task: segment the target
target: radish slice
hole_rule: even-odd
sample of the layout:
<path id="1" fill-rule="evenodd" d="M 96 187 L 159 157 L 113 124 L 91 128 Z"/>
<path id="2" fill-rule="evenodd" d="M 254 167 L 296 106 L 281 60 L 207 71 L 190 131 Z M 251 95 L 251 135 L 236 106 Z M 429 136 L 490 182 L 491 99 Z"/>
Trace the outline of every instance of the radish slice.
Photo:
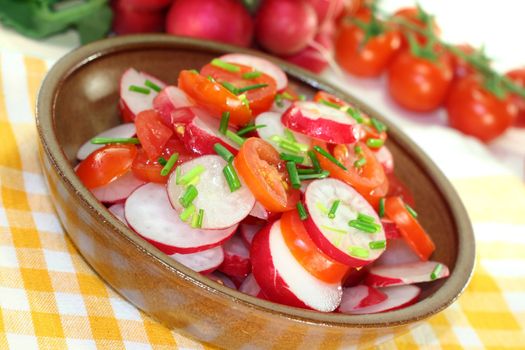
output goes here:
<path id="1" fill-rule="evenodd" d="M 370 247 L 370 242 L 385 242 L 385 234 L 379 218 L 371 205 L 356 191 L 350 186 L 336 179 L 327 178 L 313 181 L 308 187 L 305 194 L 305 206 L 310 214 L 304 223 L 312 239 L 325 254 L 342 263 L 354 267 L 363 266 L 377 259 L 383 252 L 385 247 L 374 249 Z M 349 222 L 358 218 L 358 212 L 372 218 L 378 230 L 374 233 L 368 233 L 356 228 L 349 226 Z M 328 210 L 336 200 L 340 201 L 335 217 L 331 219 L 328 215 Z"/>
<path id="2" fill-rule="evenodd" d="M 220 59 L 227 62 L 241 64 L 246 66 L 251 67 L 273 78 L 276 83 L 276 87 L 278 91 L 284 90 L 288 84 L 288 80 L 286 75 L 283 70 L 273 63 L 265 59 L 255 56 L 244 54 L 236 53 L 222 55 Z"/>
<path id="3" fill-rule="evenodd" d="M 187 124 L 184 132 L 183 141 L 187 149 L 201 155 L 212 154 L 216 154 L 214 147 L 215 143 L 220 143 L 235 155 L 236 155 L 240 146 L 229 139 L 219 132 L 220 121 L 218 119 L 214 118 L 205 111 L 199 108 L 190 108 L 194 114 L 194 117 L 191 122 Z"/>
<path id="4" fill-rule="evenodd" d="M 96 198 L 100 201 L 104 203 L 113 203 L 123 201 L 128 198 L 131 193 L 139 187 L 146 183 L 134 176 L 132 171 L 129 172 L 121 176 L 109 183 L 105 185 L 92 189 L 91 191 Z"/>
<path id="5" fill-rule="evenodd" d="M 397 239 L 402 238 L 402 237 L 398 229 L 396 224 L 391 220 L 385 218 L 381 218 L 381 223 L 385 232 L 385 235 L 388 240 L 393 239 Z"/>
<path id="6" fill-rule="evenodd" d="M 257 233 L 257 232 L 261 230 L 262 226 L 258 225 L 245 224 L 244 223 L 240 225 L 240 230 L 241 236 L 247 246 L 250 247 L 252 243 L 254 237 Z"/>
<path id="7" fill-rule="evenodd" d="M 387 147 L 388 146 L 383 146 L 380 148 L 374 153 L 377 159 L 382 166 L 386 174 L 389 174 L 393 173 L 394 169 L 394 160 L 393 156 L 391 152 Z"/>
<path id="8" fill-rule="evenodd" d="M 351 287 L 356 286 L 362 284 L 362 282 L 367 273 L 366 268 L 360 268 L 358 269 L 351 269 L 344 281 L 343 284 L 344 287 Z"/>
<path id="9" fill-rule="evenodd" d="M 270 300 L 292 306 L 305 307 L 324 312 L 330 312 L 336 309 L 340 303 L 342 294 L 342 289 L 339 283 L 329 284 L 315 278 L 299 264 L 288 248 L 282 235 L 280 224 L 280 219 L 272 224 L 268 225 L 255 236 L 251 249 L 253 274 L 264 293 Z"/>
<path id="10" fill-rule="evenodd" d="M 177 109 L 185 107 L 190 107 L 194 105 L 194 104 L 182 90 L 175 86 L 167 86 L 159 92 L 157 96 L 153 99 L 153 108 L 158 111 L 165 121 L 168 121 L 170 125 L 175 122 L 173 119 L 173 114 Z"/>
<path id="11" fill-rule="evenodd" d="M 345 313 L 354 314 L 369 314 L 390 311 L 402 308 L 413 304 L 417 299 L 421 291 L 419 287 L 412 285 L 403 285 L 401 286 L 397 286 L 378 289 L 387 296 L 386 300 L 380 303 L 370 306 L 352 310 L 350 311 L 345 311 Z"/>
<path id="12" fill-rule="evenodd" d="M 230 276 L 241 277 L 247 276 L 251 271 L 250 253 L 242 239 L 239 236 L 235 235 L 223 245 L 224 251 L 224 260 L 218 269 L 222 272 Z"/>
<path id="13" fill-rule="evenodd" d="M 210 249 L 205 250 L 193 253 L 183 254 L 177 253 L 170 255 L 170 257 L 187 267 L 197 272 L 205 274 L 211 273 L 213 271 L 223 262 L 224 258 L 224 254 L 223 250 L 221 246 L 217 246 Z"/>
<path id="14" fill-rule="evenodd" d="M 124 204 L 122 203 L 116 203 L 109 207 L 108 210 L 119 220 L 127 225 L 127 222 L 125 218 L 125 213 Z"/>
<path id="15" fill-rule="evenodd" d="M 372 286 L 380 287 L 409 284 L 423 282 L 427 282 L 449 276 L 449 270 L 447 266 L 441 263 L 433 261 L 421 261 L 412 263 L 396 265 L 380 266 L 374 266 L 369 269 L 369 273 L 365 279 L 365 284 Z"/>
<path id="16" fill-rule="evenodd" d="M 151 81 L 159 87 L 163 88 L 167 85 L 160 80 L 146 73 L 140 72 L 133 68 L 129 68 L 122 75 L 120 83 L 120 97 L 119 106 L 124 120 L 130 122 L 134 120 L 137 114 L 145 110 L 152 109 L 153 107 L 153 101 L 158 93 L 152 89 L 148 88 L 145 84 L 146 80 Z M 128 90 L 132 85 L 148 89 L 150 93 L 146 94 Z"/>
<path id="17" fill-rule="evenodd" d="M 222 170 L 228 163 L 218 155 L 208 155 L 199 157 L 184 163 L 179 166 L 182 176 L 197 166 L 205 168 L 204 172 L 199 176 L 199 181 L 195 186 L 198 192 L 197 196 L 192 203 L 198 209 L 204 209 L 204 215 L 202 225 L 202 229 L 219 229 L 229 227 L 238 223 L 248 215 L 256 202 L 254 197 L 249 189 L 240 178 L 241 186 L 238 190 L 231 192 Z M 172 172 L 168 181 L 167 187 L 170 200 L 176 211 L 180 213 L 184 210 L 183 206 L 180 204 L 179 199 L 186 191 L 186 187 L 181 184 L 176 184 L 177 172 Z"/>
<path id="18" fill-rule="evenodd" d="M 264 299 L 267 299 L 264 295 L 253 274 L 249 274 L 243 282 L 239 288 L 239 292 L 240 291 L 246 294 Z"/>
<path id="19" fill-rule="evenodd" d="M 112 138 L 130 138 L 136 135 L 136 126 L 132 123 L 125 123 L 109 129 L 95 136 L 95 137 Z M 78 151 L 76 156 L 78 160 L 82 160 L 86 159 L 89 155 L 98 149 L 104 147 L 104 144 L 92 144 L 90 139 L 80 147 Z"/>
<path id="20" fill-rule="evenodd" d="M 271 212 L 267 211 L 264 207 L 260 202 L 256 201 L 254 206 L 249 214 L 249 215 L 263 220 L 267 220 L 271 216 Z"/>
<path id="21" fill-rule="evenodd" d="M 346 313 L 354 311 L 354 310 L 375 305 L 380 303 L 386 300 L 387 298 L 386 294 L 375 288 L 369 286 L 361 285 L 357 286 L 343 289 L 343 294 L 341 303 L 338 309 L 339 312 Z"/>
<path id="22" fill-rule="evenodd" d="M 387 247 L 388 247 L 385 251 L 374 263 L 375 266 L 393 265 L 397 265 L 417 262 L 421 261 L 417 254 L 411 249 L 404 239 L 392 239 L 387 241 Z"/>
<path id="23" fill-rule="evenodd" d="M 343 111 L 314 102 L 308 101 L 295 101 L 292 105 L 282 116 L 282 123 L 287 127 L 295 131 L 326 142 L 340 144 L 347 144 L 354 143 L 359 139 L 361 132 L 361 128 L 357 122 L 350 116 Z"/>
<path id="24" fill-rule="evenodd" d="M 186 223 L 180 220 L 177 212 L 171 207 L 166 190 L 165 185 L 149 183 L 140 187 L 131 194 L 126 201 L 125 206 L 125 211 L 126 219 L 130 226 L 141 236 L 157 247 L 160 250 L 169 255 L 176 253 L 192 253 L 212 248 L 221 244 L 234 234 L 237 227 L 237 225 L 221 230 L 213 230 L 193 229 Z"/>
<path id="25" fill-rule="evenodd" d="M 207 273 L 207 277 L 224 286 L 228 287 L 232 289 L 237 290 L 236 284 L 229 277 L 222 273 L 217 271 L 212 272 L 214 273 L 208 274 Z"/>

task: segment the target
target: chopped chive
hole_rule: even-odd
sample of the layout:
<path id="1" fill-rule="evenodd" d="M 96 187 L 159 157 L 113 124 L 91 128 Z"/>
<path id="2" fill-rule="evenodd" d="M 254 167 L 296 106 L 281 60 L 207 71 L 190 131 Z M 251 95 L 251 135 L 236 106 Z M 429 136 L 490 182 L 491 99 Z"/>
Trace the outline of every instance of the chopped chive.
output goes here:
<path id="1" fill-rule="evenodd" d="M 315 169 L 311 168 L 298 168 L 298 174 L 301 175 L 309 175 L 318 173 Z"/>
<path id="2" fill-rule="evenodd" d="M 179 203 L 185 208 L 192 204 L 193 200 L 198 196 L 198 192 L 197 188 L 193 185 L 189 185 L 186 189 L 184 193 L 179 199 Z"/>
<path id="3" fill-rule="evenodd" d="M 253 90 L 266 87 L 269 85 L 267 84 L 255 84 L 253 85 L 247 86 L 239 88 L 237 88 L 237 94 L 243 93 L 247 91 Z"/>
<path id="4" fill-rule="evenodd" d="M 289 175 L 289 179 L 291 184 L 293 188 L 297 189 L 301 187 L 301 182 L 299 178 L 299 176 L 297 172 L 296 163 L 292 161 L 287 161 L 286 163 L 286 167 Z"/>
<path id="5" fill-rule="evenodd" d="M 292 152 L 307 152 L 309 148 L 309 146 L 305 144 L 297 143 L 299 142 L 289 140 L 288 138 L 277 135 L 273 135 L 270 139 L 275 142 L 278 143 L 281 148 L 288 148 L 292 150 Z"/>
<path id="6" fill-rule="evenodd" d="M 235 192 L 237 190 L 241 187 L 241 184 L 235 169 L 231 163 L 228 163 L 223 169 L 223 173 L 225 177 L 231 192 Z"/>
<path id="7" fill-rule="evenodd" d="M 382 133 L 383 131 L 387 131 L 387 128 L 385 124 L 375 118 L 371 118 L 370 121 L 373 126 L 377 131 L 378 133 Z"/>
<path id="8" fill-rule="evenodd" d="M 245 94 L 242 94 L 237 97 L 241 100 L 241 102 L 245 107 L 250 108 L 249 100 L 247 98 Z"/>
<path id="9" fill-rule="evenodd" d="M 284 131 L 284 135 L 285 139 L 286 139 L 292 142 L 297 142 L 297 141 L 294 135 L 289 129 L 285 128 Z"/>
<path id="10" fill-rule="evenodd" d="M 285 153 L 280 153 L 280 159 L 287 161 L 291 161 L 296 163 L 300 163 L 304 162 L 304 157 Z"/>
<path id="11" fill-rule="evenodd" d="M 222 60 L 216 58 L 211 61 L 211 65 L 217 67 L 218 67 L 230 72 L 238 72 L 240 71 L 240 67 L 238 66 Z"/>
<path id="12" fill-rule="evenodd" d="M 375 223 L 375 218 L 371 216 L 364 214 L 360 212 L 359 212 L 357 216 L 357 220 L 366 223 Z"/>
<path id="13" fill-rule="evenodd" d="M 336 165 L 344 170 L 347 170 L 347 168 L 340 162 L 334 157 L 332 155 L 322 148 L 318 146 L 314 146 L 314 150 L 316 151 L 324 157 L 326 158 Z"/>
<path id="14" fill-rule="evenodd" d="M 283 98 L 281 94 L 276 94 L 274 100 L 274 101 L 278 108 L 279 107 L 281 108 L 284 107 Z"/>
<path id="15" fill-rule="evenodd" d="M 208 75 L 207 78 L 209 81 L 215 83 L 216 81 L 212 76 Z"/>
<path id="16" fill-rule="evenodd" d="M 378 249 L 382 249 L 386 247 L 386 241 L 384 240 L 381 240 L 377 241 L 373 241 L 369 242 L 369 248 L 374 250 Z"/>
<path id="17" fill-rule="evenodd" d="M 379 200 L 378 214 L 380 218 L 384 217 L 385 213 L 385 199 L 384 197 Z"/>
<path id="18" fill-rule="evenodd" d="M 362 147 L 358 145 L 354 146 L 354 151 L 356 155 L 361 155 L 362 153 Z"/>
<path id="19" fill-rule="evenodd" d="M 337 210 L 339 206 L 341 201 L 339 200 L 337 200 L 333 202 L 328 214 L 328 217 L 331 219 L 335 218 L 335 215 Z"/>
<path id="20" fill-rule="evenodd" d="M 319 102 L 324 105 L 337 109 L 340 109 L 341 107 L 341 106 L 335 103 L 328 101 L 324 99 L 320 99 Z"/>
<path id="21" fill-rule="evenodd" d="M 300 94 L 299 96 L 298 94 L 298 98 L 300 101 L 304 101 L 306 100 L 306 96 L 304 94 Z"/>
<path id="22" fill-rule="evenodd" d="M 417 218 L 418 216 L 417 212 L 410 206 L 407 204 L 405 204 L 405 207 L 410 214 L 413 218 Z"/>
<path id="23" fill-rule="evenodd" d="M 147 95 L 149 95 L 151 90 L 147 88 L 134 85 L 130 85 L 128 89 L 130 91 L 139 93 Z"/>
<path id="24" fill-rule="evenodd" d="M 337 228 L 325 225 L 321 225 L 320 228 L 323 229 L 339 233 L 347 234 L 349 232 L 342 229 Z"/>
<path id="25" fill-rule="evenodd" d="M 179 157 L 179 154 L 177 153 L 173 153 L 175 154 L 172 154 L 164 166 L 161 171 L 161 176 L 167 176 L 170 172 L 175 164 Z"/>
<path id="26" fill-rule="evenodd" d="M 197 176 L 194 178 L 186 184 L 186 186 L 193 185 L 197 185 L 200 181 L 200 176 Z"/>
<path id="27" fill-rule="evenodd" d="M 299 153 L 300 151 L 300 149 L 293 144 L 286 141 L 280 141 L 278 144 L 279 147 L 284 150 L 290 152 L 295 153 Z"/>
<path id="28" fill-rule="evenodd" d="M 434 280 L 438 278 L 443 268 L 443 265 L 441 263 L 437 263 L 430 275 L 431 280 Z"/>
<path id="29" fill-rule="evenodd" d="M 226 133 L 226 137 L 240 146 L 245 142 L 245 139 L 230 130 L 227 130 Z"/>
<path id="30" fill-rule="evenodd" d="M 160 87 L 156 84 L 153 82 L 149 80 L 146 80 L 144 85 L 157 92 L 159 92 L 161 91 L 161 87 Z"/>
<path id="31" fill-rule="evenodd" d="M 164 158 L 163 157 L 159 157 L 157 161 L 160 165 L 165 166 L 167 164 L 167 160 Z"/>
<path id="32" fill-rule="evenodd" d="M 363 117 L 361 116 L 361 112 L 357 109 L 350 107 L 346 110 L 346 113 L 354 119 L 355 119 L 357 123 L 362 124 L 364 121 Z"/>
<path id="33" fill-rule="evenodd" d="M 233 161 L 234 157 L 232 153 L 221 144 L 219 143 L 215 143 L 214 145 L 214 149 L 216 153 L 229 163 L 232 161 Z"/>
<path id="34" fill-rule="evenodd" d="M 321 167 L 316 154 L 315 152 L 310 150 L 310 151 L 307 152 L 308 155 L 311 160 L 313 166 L 316 171 L 320 171 L 321 169 Z"/>
<path id="35" fill-rule="evenodd" d="M 196 209 L 196 208 L 193 204 L 183 210 L 180 214 L 179 216 L 181 220 L 185 222 L 191 217 L 192 217 Z"/>
<path id="36" fill-rule="evenodd" d="M 260 77 L 262 73 L 258 71 L 250 71 L 252 72 L 247 72 L 242 75 L 242 78 L 247 80 L 254 79 Z"/>
<path id="37" fill-rule="evenodd" d="M 192 69 L 190 70 L 189 71 L 189 72 L 195 74 L 199 74 L 199 73 L 196 69 Z"/>
<path id="38" fill-rule="evenodd" d="M 224 81 L 220 83 L 222 86 L 232 93 L 236 95 L 238 94 L 238 89 L 232 84 L 226 81 Z"/>
<path id="39" fill-rule="evenodd" d="M 379 148 L 383 146 L 384 144 L 384 140 L 377 138 L 370 138 L 366 140 L 366 145 L 371 148 Z"/>
<path id="40" fill-rule="evenodd" d="M 282 93 L 282 97 L 285 99 L 292 101 L 296 100 L 295 99 L 289 92 L 285 91 Z"/>
<path id="41" fill-rule="evenodd" d="M 198 214 L 197 224 L 197 228 L 202 228 L 203 221 L 204 215 L 204 209 L 199 209 Z"/>
<path id="42" fill-rule="evenodd" d="M 322 172 L 311 174 L 303 174 L 299 175 L 299 178 L 301 181 L 305 180 L 318 179 L 322 179 L 328 177 L 330 174 L 330 172 L 325 170 L 321 171 Z"/>
<path id="43" fill-rule="evenodd" d="M 355 164 L 353 164 L 355 168 L 360 168 L 366 164 L 366 158 L 362 157 L 360 158 L 353 163 Z"/>
<path id="44" fill-rule="evenodd" d="M 349 226 L 357 229 L 367 233 L 375 233 L 379 231 L 380 230 L 380 226 L 376 224 L 368 223 L 357 220 L 350 220 L 348 224 Z"/>
<path id="45" fill-rule="evenodd" d="M 228 129 L 229 120 L 230 116 L 230 112 L 228 111 L 226 111 L 222 113 L 222 114 L 220 122 L 219 131 L 221 134 L 225 135 Z"/>
<path id="46" fill-rule="evenodd" d="M 367 249 L 360 247 L 355 246 L 351 246 L 349 247 L 348 248 L 348 253 L 353 256 L 360 258 L 368 258 L 369 256 L 369 252 Z"/>
<path id="47" fill-rule="evenodd" d="M 307 219 L 308 218 L 308 214 L 307 214 L 306 210 L 301 202 L 298 202 L 296 206 L 297 208 L 300 219 L 301 220 L 303 221 Z"/>
<path id="48" fill-rule="evenodd" d="M 317 209 L 321 211 L 323 214 L 327 215 L 329 211 L 329 209 L 325 207 L 323 203 L 321 202 L 317 202 L 316 205 Z"/>
<path id="49" fill-rule="evenodd" d="M 198 228 L 198 213 L 196 216 L 195 213 L 192 217 L 191 223 L 191 227 L 194 228 Z"/>
<path id="50" fill-rule="evenodd" d="M 178 166 L 175 171 L 176 175 L 176 184 L 180 184 L 180 180 L 182 175 L 181 174 L 181 168 L 182 167 Z"/>
<path id="51" fill-rule="evenodd" d="M 262 128 L 266 127 L 266 125 L 265 124 L 261 124 L 259 125 L 249 125 L 241 129 L 236 133 L 238 136 L 242 136 L 252 131 Z"/>
<path id="52" fill-rule="evenodd" d="M 138 138 L 110 138 L 100 137 L 96 137 L 91 139 L 91 143 L 94 144 L 111 144 L 115 143 L 126 144 L 139 144 L 140 142 Z"/>
<path id="53" fill-rule="evenodd" d="M 185 174 L 181 176 L 180 176 L 178 180 L 176 180 L 176 184 L 181 184 L 179 185 L 187 186 L 190 182 L 196 178 L 206 170 L 204 166 L 199 164 L 190 170 Z"/>

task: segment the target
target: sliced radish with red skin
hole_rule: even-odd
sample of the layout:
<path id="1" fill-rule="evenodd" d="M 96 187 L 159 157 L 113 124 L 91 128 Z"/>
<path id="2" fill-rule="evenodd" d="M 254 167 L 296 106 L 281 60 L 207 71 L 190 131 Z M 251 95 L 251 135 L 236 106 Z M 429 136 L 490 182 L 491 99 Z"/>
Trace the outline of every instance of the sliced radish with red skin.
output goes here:
<path id="1" fill-rule="evenodd" d="M 237 290 L 237 287 L 233 280 L 229 277 L 222 273 L 217 271 L 212 272 L 214 273 L 208 274 L 205 276 L 207 277 L 222 285 L 232 289 Z"/>
<path id="2" fill-rule="evenodd" d="M 342 294 L 342 289 L 339 283 L 329 284 L 315 278 L 299 264 L 288 248 L 282 235 L 280 224 L 280 219 L 272 224 L 268 225 L 255 236 L 251 249 L 252 265 L 253 274 L 264 293 L 270 300 L 287 305 L 299 307 L 305 307 L 324 312 L 330 312 L 336 309 L 340 303 Z"/>
<path id="3" fill-rule="evenodd" d="M 380 303 L 386 300 L 387 298 L 386 294 L 377 289 L 376 288 L 364 285 L 356 285 L 358 286 L 343 289 L 343 294 L 341 303 L 338 309 L 339 312 L 344 313 L 348 313 L 360 308 L 372 306 Z"/>
<path id="4" fill-rule="evenodd" d="M 391 152 L 388 148 L 387 146 L 382 146 L 374 153 L 377 159 L 382 166 L 386 174 L 390 174 L 393 173 L 394 169 L 394 160 L 393 156 Z"/>
<path id="5" fill-rule="evenodd" d="M 396 265 L 373 266 L 369 268 L 367 277 L 365 279 L 365 284 L 377 287 L 383 287 L 396 285 L 400 285 L 432 281 L 433 280 L 447 277 L 449 274 L 449 270 L 447 266 L 441 263 L 433 261 L 420 261 L 411 263 Z"/>
<path id="6" fill-rule="evenodd" d="M 194 106 L 195 104 L 189 98 L 182 90 L 175 86 L 167 86 L 160 91 L 153 101 L 153 108 L 159 112 L 165 121 L 169 122 L 170 125 L 174 123 L 172 115 L 176 110 L 181 108 Z"/>
<path id="7" fill-rule="evenodd" d="M 276 84 L 277 91 L 284 90 L 288 84 L 288 80 L 286 75 L 283 70 L 273 63 L 263 58 L 255 56 L 244 54 L 236 53 L 222 55 L 220 59 L 227 62 L 241 64 L 250 67 L 254 68 L 254 70 L 259 71 L 271 77 L 275 80 Z"/>
<path id="8" fill-rule="evenodd" d="M 230 276 L 241 277 L 247 276 L 251 271 L 250 253 L 241 237 L 235 235 L 227 241 L 223 246 L 224 252 L 224 260 L 218 268 L 218 270 Z"/>
<path id="9" fill-rule="evenodd" d="M 139 187 L 146 183 L 134 176 L 132 171 L 129 172 L 121 176 L 109 183 L 105 185 L 92 189 L 91 191 L 96 198 L 100 201 L 104 203 L 113 203 L 123 201 L 128 198 L 131 193 Z"/>
<path id="10" fill-rule="evenodd" d="M 125 210 L 126 220 L 133 230 L 160 250 L 169 255 L 176 253 L 192 253 L 212 248 L 220 245 L 233 235 L 237 229 L 237 225 L 220 230 L 215 230 L 193 229 L 186 223 L 180 220 L 178 213 L 173 209 L 169 201 L 165 186 L 160 184 L 149 183 L 140 187 L 131 194 L 126 201 L 125 206 Z"/>
<path id="11" fill-rule="evenodd" d="M 402 237 L 395 223 L 391 220 L 385 218 L 381 218 L 381 223 L 385 232 L 385 237 L 386 235 L 387 240 L 393 239 L 397 239 L 402 238 Z"/>
<path id="12" fill-rule="evenodd" d="M 257 282 L 253 274 L 249 274 L 243 282 L 239 288 L 239 291 L 249 295 L 263 299 L 267 299 Z"/>
<path id="13" fill-rule="evenodd" d="M 361 284 L 367 273 L 367 271 L 366 266 L 365 268 L 353 269 L 351 269 L 345 278 L 343 284 L 344 287 L 351 287 L 356 286 Z"/>
<path id="14" fill-rule="evenodd" d="M 125 218 L 125 214 L 124 203 L 119 202 L 119 203 L 114 204 L 107 209 L 118 219 L 125 224 L 128 225 L 126 220 Z"/>
<path id="15" fill-rule="evenodd" d="M 420 262 L 421 260 L 417 254 L 411 249 L 404 239 L 400 238 L 396 239 L 389 239 L 387 242 L 387 248 L 383 254 L 375 261 L 374 260 L 374 265 L 377 266 L 398 265 L 402 264 Z"/>
<path id="16" fill-rule="evenodd" d="M 136 126 L 132 123 L 125 123 L 117 126 L 104 131 L 94 137 L 107 138 L 130 138 L 136 135 Z M 83 160 L 89 156 L 94 151 L 105 146 L 105 144 L 93 144 L 90 139 L 81 146 L 77 152 L 77 156 L 76 156 L 78 160 Z"/>
<path id="17" fill-rule="evenodd" d="M 169 256 L 183 265 L 195 271 L 203 274 L 207 274 L 212 272 L 223 262 L 224 258 L 224 254 L 223 250 L 221 246 L 217 246 L 209 249 L 193 253 L 184 254 L 176 253 Z"/>
<path id="18" fill-rule="evenodd" d="M 406 307 L 416 302 L 422 290 L 418 286 L 412 285 L 400 285 L 402 286 L 397 286 L 382 288 L 378 289 L 388 297 L 383 302 L 370 306 L 361 308 L 346 312 L 344 313 L 353 314 L 369 314 L 390 311 Z"/>
<path id="19" fill-rule="evenodd" d="M 259 202 L 257 200 L 252 210 L 249 215 L 259 219 L 265 220 L 267 221 L 274 214 L 270 212 Z"/>
<path id="20" fill-rule="evenodd" d="M 361 127 L 351 116 L 340 110 L 318 103 L 310 101 L 296 101 L 291 106 L 282 116 L 282 121 L 283 125 L 294 131 L 304 134 L 322 141 L 338 144 L 349 144 L 354 143 L 359 139 L 361 131 Z"/>
<path id="21" fill-rule="evenodd" d="M 128 122 L 134 121 L 137 114 L 145 110 L 152 109 L 153 107 L 153 99 L 157 96 L 157 92 L 145 86 L 146 80 L 149 80 L 161 88 L 165 88 L 166 84 L 160 80 L 146 73 L 140 72 L 132 68 L 128 68 L 123 74 L 120 81 L 120 97 L 119 106 L 124 120 Z M 131 91 L 129 89 L 131 85 L 147 88 L 150 92 L 147 94 Z"/>
<path id="22" fill-rule="evenodd" d="M 261 225 L 255 225 L 243 223 L 241 224 L 240 225 L 240 230 L 241 236 L 243 240 L 247 247 L 250 247 L 253 241 L 253 239 L 259 230 L 263 229 Z"/>
<path id="23" fill-rule="evenodd" d="M 218 229 L 227 228 L 237 224 L 249 214 L 255 203 L 255 198 L 239 176 L 241 187 L 232 193 L 223 173 L 223 169 L 228 163 L 218 155 L 206 155 L 194 159 L 184 163 L 179 166 L 182 176 L 197 166 L 201 166 L 205 168 L 204 172 L 199 175 L 199 181 L 195 184 L 198 194 L 192 203 L 198 209 L 204 209 L 204 215 L 202 225 L 202 229 Z M 173 207 L 180 214 L 184 209 L 180 203 L 179 199 L 187 189 L 184 185 L 176 183 L 176 171 L 170 175 L 167 186 L 168 194 Z"/>
<path id="24" fill-rule="evenodd" d="M 305 207 L 308 211 L 308 217 L 304 222 L 308 232 L 312 239 L 325 254 L 342 263 L 354 267 L 358 267 L 366 265 L 378 258 L 386 248 L 372 249 L 369 244 L 374 241 L 385 241 L 385 234 L 379 218 L 373 208 L 355 189 L 341 181 L 330 178 L 312 181 L 305 192 Z M 369 233 L 349 226 L 349 222 L 357 218 L 359 212 L 374 219 L 375 224 L 379 224 L 376 233 Z M 331 219 L 325 210 L 329 209 L 336 200 L 340 201 L 335 217 Z"/>

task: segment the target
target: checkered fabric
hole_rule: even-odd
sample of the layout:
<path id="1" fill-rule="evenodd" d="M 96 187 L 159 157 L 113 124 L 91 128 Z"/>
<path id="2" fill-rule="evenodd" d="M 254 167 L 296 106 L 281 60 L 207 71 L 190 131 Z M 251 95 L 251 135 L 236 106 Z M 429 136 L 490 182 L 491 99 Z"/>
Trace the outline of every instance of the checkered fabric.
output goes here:
<path id="1" fill-rule="evenodd" d="M 37 138 L 33 113 L 38 87 L 51 63 L 7 52 L 0 52 L 0 349 L 149 349 L 153 348 L 198 349 L 206 347 L 158 324 L 119 296 L 94 273 L 79 254 L 63 231 L 52 206 L 40 167 L 37 150 Z M 478 246 L 478 260 L 473 280 L 461 298 L 446 310 L 415 327 L 404 335 L 382 337 L 378 334 L 374 344 L 383 349 L 525 349 L 525 185 L 510 175 L 478 172 L 475 176 L 451 178 L 466 206 L 473 222 Z"/>

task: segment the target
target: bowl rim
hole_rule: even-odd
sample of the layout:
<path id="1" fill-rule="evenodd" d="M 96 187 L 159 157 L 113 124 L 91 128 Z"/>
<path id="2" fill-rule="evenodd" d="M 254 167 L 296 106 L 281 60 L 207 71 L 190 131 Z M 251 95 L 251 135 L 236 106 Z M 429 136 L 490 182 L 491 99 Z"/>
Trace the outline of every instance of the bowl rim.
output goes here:
<path id="1" fill-rule="evenodd" d="M 39 90 L 36 109 L 36 123 L 42 150 L 66 187 L 77 195 L 84 208 L 114 234 L 122 236 L 139 251 L 164 269 L 202 289 L 222 296 L 247 307 L 289 319 L 318 326 L 364 328 L 380 328 L 404 325 L 427 318 L 441 311 L 454 302 L 465 289 L 472 275 L 475 259 L 475 242 L 472 227 L 467 213 L 458 195 L 443 173 L 417 145 L 397 127 L 363 102 L 311 73 L 271 56 L 252 50 L 204 40 L 161 34 L 148 34 L 117 37 L 100 40 L 76 49 L 64 56 L 49 70 Z M 456 227 L 458 246 L 458 252 L 454 269 L 442 286 L 431 296 L 406 308 L 385 313 L 362 315 L 349 315 L 337 313 L 325 313 L 291 307 L 259 299 L 224 286 L 190 269 L 170 258 L 141 238 L 117 219 L 80 183 L 60 146 L 55 133 L 53 112 L 56 101 L 56 93 L 65 79 L 86 64 L 101 57 L 122 51 L 145 49 L 187 49 L 214 53 L 218 55 L 231 52 L 240 52 L 260 56 L 277 64 L 289 75 L 313 88 L 326 90 L 355 103 L 360 109 L 384 122 L 392 133 L 396 134 L 396 141 L 410 157 L 417 159 L 417 163 L 432 181 L 449 206 L 448 211 Z"/>

